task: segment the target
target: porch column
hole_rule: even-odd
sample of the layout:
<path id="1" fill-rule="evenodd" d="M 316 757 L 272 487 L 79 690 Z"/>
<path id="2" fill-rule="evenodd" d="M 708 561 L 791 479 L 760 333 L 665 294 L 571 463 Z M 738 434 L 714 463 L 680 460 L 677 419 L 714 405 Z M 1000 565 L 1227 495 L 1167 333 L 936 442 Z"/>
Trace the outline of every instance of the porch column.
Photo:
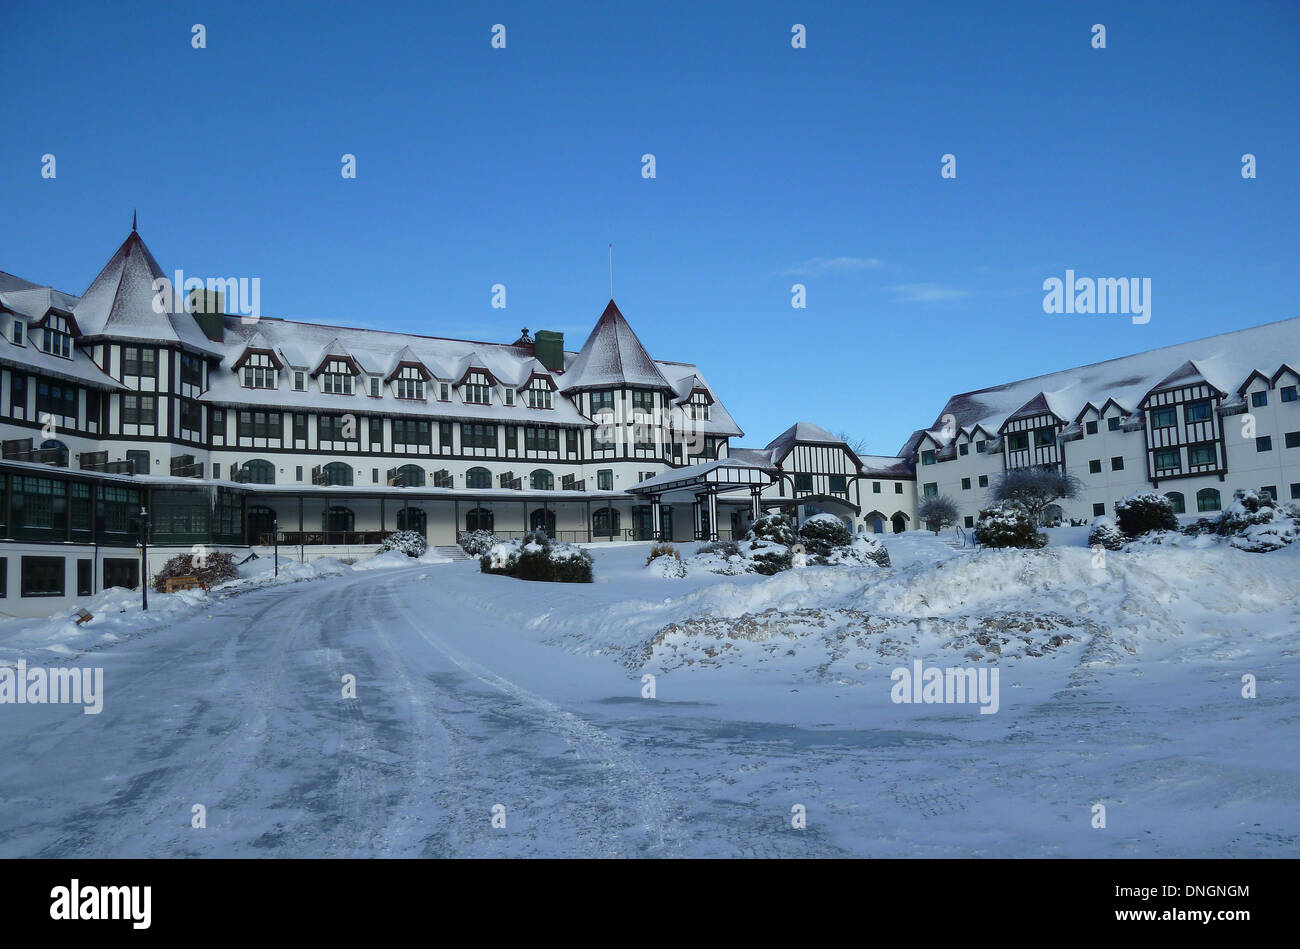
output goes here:
<path id="1" fill-rule="evenodd" d="M 651 500 L 652 528 L 652 539 L 659 542 L 663 539 L 662 532 L 662 513 L 661 500 L 659 495 L 652 495 Z"/>
<path id="2" fill-rule="evenodd" d="M 707 494 L 708 501 L 709 523 L 709 540 L 716 541 L 719 539 L 717 509 L 717 495 L 715 490 L 710 489 Z"/>
<path id="3" fill-rule="evenodd" d="M 382 537 L 386 527 L 385 508 L 385 499 L 382 495 L 380 498 L 380 532 Z"/>
<path id="4" fill-rule="evenodd" d="M 695 539 L 699 540 L 703 539 L 703 529 L 701 515 L 701 496 L 697 494 L 693 503 L 694 535 Z"/>
<path id="5" fill-rule="evenodd" d="M 751 487 L 751 520 L 757 520 L 761 514 L 760 508 L 761 487 Z"/>

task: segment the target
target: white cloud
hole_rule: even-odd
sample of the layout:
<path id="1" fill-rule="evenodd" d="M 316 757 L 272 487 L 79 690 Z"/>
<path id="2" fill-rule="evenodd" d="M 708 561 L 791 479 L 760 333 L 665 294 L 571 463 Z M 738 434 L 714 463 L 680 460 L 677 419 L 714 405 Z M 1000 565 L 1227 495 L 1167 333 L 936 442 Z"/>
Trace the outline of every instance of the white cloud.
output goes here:
<path id="1" fill-rule="evenodd" d="M 974 291 L 932 283 L 909 283 L 894 285 L 886 288 L 900 300 L 909 303 L 924 303 L 943 302 L 966 298 Z"/>
<path id="2" fill-rule="evenodd" d="M 877 258 L 867 257 L 836 257 L 832 258 L 814 257 L 803 263 L 785 271 L 784 276 L 818 276 L 830 274 L 859 272 L 869 270 L 883 270 L 889 266 L 886 262 Z"/>

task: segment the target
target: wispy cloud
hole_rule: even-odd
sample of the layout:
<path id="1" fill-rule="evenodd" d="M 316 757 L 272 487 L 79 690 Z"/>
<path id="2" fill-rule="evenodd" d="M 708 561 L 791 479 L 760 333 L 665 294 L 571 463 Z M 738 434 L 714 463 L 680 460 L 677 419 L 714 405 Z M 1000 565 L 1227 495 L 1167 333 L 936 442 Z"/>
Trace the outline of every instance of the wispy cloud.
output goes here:
<path id="1" fill-rule="evenodd" d="M 961 288 L 953 287 L 932 283 L 908 283 L 890 286 L 885 289 L 894 294 L 900 301 L 910 303 L 926 303 L 945 302 L 965 298 L 971 296 L 973 291 Z"/>
<path id="2" fill-rule="evenodd" d="M 886 269 L 889 265 L 881 259 L 870 257 L 851 257 L 846 256 L 830 258 L 815 257 L 785 271 L 783 276 L 816 276 Z"/>

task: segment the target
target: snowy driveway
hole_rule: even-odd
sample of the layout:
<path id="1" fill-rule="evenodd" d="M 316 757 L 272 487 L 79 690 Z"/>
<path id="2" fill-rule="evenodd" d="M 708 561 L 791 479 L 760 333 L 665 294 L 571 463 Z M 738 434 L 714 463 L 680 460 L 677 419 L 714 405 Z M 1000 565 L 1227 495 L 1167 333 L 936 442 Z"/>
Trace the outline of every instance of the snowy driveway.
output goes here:
<path id="1" fill-rule="evenodd" d="M 603 655 L 559 648 L 537 615 L 600 616 L 618 584 L 540 585 L 481 575 L 473 562 L 357 572 L 219 599 L 166 626 L 80 656 L 78 665 L 103 665 L 107 697 L 99 716 L 68 706 L 0 707 L 0 856 L 821 856 L 1141 856 L 1296 855 L 1300 832 L 1296 756 L 1296 650 L 1251 659 L 1269 693 L 1249 706 L 1231 703 L 1236 668 L 1181 661 L 1114 673 L 1063 689 L 1064 666 L 1034 679 L 1030 665 L 1004 678 L 1004 709 L 998 715 L 890 704 L 887 685 L 856 690 L 754 665 L 662 673 L 655 701 L 642 700 L 640 674 Z M 1109 829 L 1090 827 L 1091 805 L 1107 801 Z M 206 808 L 206 828 L 191 827 L 194 804 Z M 807 828 L 790 823 L 794 805 L 806 807 Z M 356 699 L 342 697 L 344 676 L 356 676 Z M 596 568 L 616 573 L 613 551 Z M 493 826 L 494 805 L 503 805 L 504 826 Z"/>

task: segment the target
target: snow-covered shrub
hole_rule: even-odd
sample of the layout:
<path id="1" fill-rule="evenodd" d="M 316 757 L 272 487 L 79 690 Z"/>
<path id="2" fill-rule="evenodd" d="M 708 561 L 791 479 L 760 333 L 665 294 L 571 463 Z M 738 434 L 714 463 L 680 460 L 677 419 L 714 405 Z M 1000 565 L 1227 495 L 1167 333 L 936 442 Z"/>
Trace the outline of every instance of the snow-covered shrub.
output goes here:
<path id="1" fill-rule="evenodd" d="M 202 558 L 204 566 L 198 566 L 192 554 L 183 554 L 171 558 L 153 578 L 153 587 L 158 592 L 163 592 L 166 580 L 174 577 L 195 576 L 205 590 L 237 577 L 236 567 L 230 554 L 221 552 L 209 552 Z"/>
<path id="2" fill-rule="evenodd" d="M 794 525 L 790 517 L 784 514 L 774 513 L 761 516 L 752 523 L 746 538 L 765 541 L 786 547 L 792 547 L 798 540 Z"/>
<path id="3" fill-rule="evenodd" d="M 675 558 L 680 562 L 680 555 L 678 551 L 672 544 L 664 542 L 659 542 L 654 544 L 651 548 L 646 562 L 647 566 L 656 559 L 663 557 Z"/>
<path id="4" fill-rule="evenodd" d="M 772 575 L 791 568 L 793 564 L 793 553 L 791 547 L 759 538 L 748 538 L 737 545 L 741 555 L 751 563 L 754 571 L 764 575 Z"/>
<path id="5" fill-rule="evenodd" d="M 1165 496 L 1153 491 L 1140 491 L 1131 494 L 1116 505 L 1116 520 L 1119 527 L 1127 537 L 1134 538 L 1154 531 L 1178 529 L 1178 522 L 1174 510 L 1173 502 Z"/>
<path id="6" fill-rule="evenodd" d="M 511 576 L 515 574 L 521 551 L 522 545 L 521 540 L 513 540 L 499 541 L 480 555 L 480 566 L 481 572 Z"/>
<path id="7" fill-rule="evenodd" d="M 726 558 L 740 555 L 738 542 L 730 540 L 721 540 L 703 543 L 696 551 L 696 555 L 715 555 Z"/>
<path id="8" fill-rule="evenodd" d="M 472 532 L 463 532 L 459 535 L 458 542 L 462 549 L 470 556 L 480 556 L 486 553 L 501 541 L 492 532 L 484 530 L 476 530 Z"/>
<path id="9" fill-rule="evenodd" d="M 737 576 L 753 572 L 752 563 L 741 553 L 739 544 L 734 541 L 715 541 L 703 544 L 687 559 L 686 564 L 690 567 L 726 576 Z"/>
<path id="10" fill-rule="evenodd" d="M 1077 497 L 1082 485 L 1078 478 L 1052 466 L 1034 466 L 1007 470 L 999 476 L 990 492 L 990 500 L 1003 503 L 1010 502 L 1018 503 L 1026 510 L 1035 527 L 1040 523 L 1044 509 L 1054 501 Z"/>
<path id="11" fill-rule="evenodd" d="M 985 547 L 1002 548 L 1009 547 L 1036 549 L 1046 545 L 1048 537 L 1038 531 L 1035 516 L 1025 505 L 1017 501 L 1003 501 L 981 511 L 975 529 L 975 541 Z"/>
<path id="12" fill-rule="evenodd" d="M 651 558 L 646 565 L 646 570 L 651 574 L 666 579 L 681 579 L 687 575 L 687 566 L 675 552 L 671 555 L 666 554 Z"/>
<path id="13" fill-rule="evenodd" d="M 380 544 L 377 553 L 382 553 L 395 550 L 405 554 L 409 557 L 416 558 L 423 556 L 428 551 L 428 544 L 426 538 L 418 532 L 408 530 L 393 532 L 386 536 Z"/>
<path id="14" fill-rule="evenodd" d="M 582 582 L 589 583 L 593 581 L 593 561 L 589 552 L 578 546 L 552 540 L 546 533 L 538 531 L 526 535 L 522 543 L 514 575 L 523 580 L 558 582 Z"/>
<path id="15" fill-rule="evenodd" d="M 821 513 L 809 518 L 798 528 L 799 541 L 803 544 L 806 552 L 811 557 L 826 557 L 834 548 L 847 546 L 852 539 L 851 531 L 839 518 L 827 513 Z"/>
<path id="16" fill-rule="evenodd" d="M 831 566 L 853 566 L 871 564 L 881 567 L 891 567 L 888 551 L 882 542 L 875 538 L 865 534 L 859 534 L 846 545 L 833 548 L 824 558 L 824 564 Z"/>
<path id="17" fill-rule="evenodd" d="M 1122 548 L 1127 538 L 1117 525 L 1113 518 L 1103 515 L 1095 518 L 1092 522 L 1088 540 L 1089 548 L 1099 545 L 1108 550 L 1118 550 Z"/>
<path id="18" fill-rule="evenodd" d="M 1300 539 L 1300 511 L 1289 505 L 1279 507 L 1269 493 L 1238 489 L 1234 494 L 1234 501 L 1224 512 L 1219 522 L 1218 533 L 1229 537 L 1229 545 L 1242 550 L 1252 552 L 1268 552 L 1288 545 Z"/>

